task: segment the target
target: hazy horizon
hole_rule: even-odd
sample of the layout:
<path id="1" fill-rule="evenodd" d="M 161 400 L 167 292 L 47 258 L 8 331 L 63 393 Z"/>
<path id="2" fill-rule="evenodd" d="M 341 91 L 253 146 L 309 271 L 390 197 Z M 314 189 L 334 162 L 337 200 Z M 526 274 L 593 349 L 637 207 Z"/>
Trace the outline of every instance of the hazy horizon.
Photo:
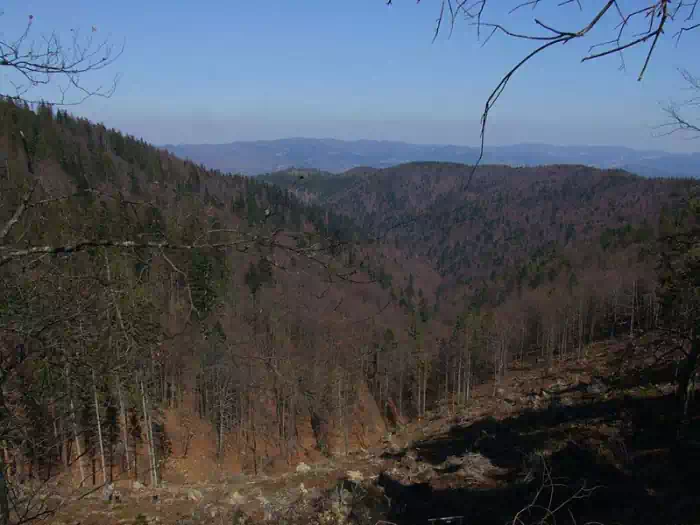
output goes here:
<path id="1" fill-rule="evenodd" d="M 454 147 L 479 148 L 479 144 L 465 144 L 422 142 L 401 140 L 361 138 L 351 139 L 346 139 L 329 136 L 282 136 L 277 138 L 263 139 L 244 139 L 225 142 L 210 142 L 190 143 L 186 142 L 153 144 L 158 147 L 177 146 L 224 146 L 229 144 L 244 143 L 252 144 L 257 143 L 300 140 L 305 141 L 336 141 L 349 143 L 366 141 L 366 142 L 389 143 L 412 145 L 424 147 Z M 576 143 L 564 143 L 558 144 L 547 142 L 539 142 L 530 141 L 526 142 L 515 142 L 500 144 L 486 144 L 484 149 L 523 146 L 535 146 L 565 148 L 614 148 L 627 149 L 643 153 L 652 152 L 675 154 L 693 154 L 697 151 L 671 151 L 659 148 L 644 148 L 614 144 Z"/>
<path id="2" fill-rule="evenodd" d="M 276 139 L 292 136 L 330 136 L 343 140 L 388 140 L 422 144 L 476 145 L 479 141 L 479 120 L 487 97 L 503 75 L 531 49 L 530 43 L 497 36 L 483 46 L 467 23 L 457 23 L 450 39 L 444 34 L 432 43 L 439 2 L 394 2 L 392 8 L 377 0 L 356 0 L 334 4 L 331 10 L 323 0 L 180 4 L 126 0 L 121 5 L 78 1 L 67 6 L 46 0 L 9 1 L 1 14 L 7 27 L 23 27 L 32 14 L 32 34 L 39 37 L 55 30 L 67 38 L 73 28 L 94 29 L 97 38 L 109 37 L 117 46 L 125 41 L 124 54 L 109 68 L 89 77 L 91 86 L 108 83 L 117 72 L 122 77 L 115 95 L 108 99 L 94 98 L 69 110 L 156 144 L 193 144 Z M 693 32 L 678 47 L 673 38 L 661 38 L 643 82 L 636 82 L 646 49 L 632 50 L 624 56 L 628 70 L 619 72 L 620 58 L 612 57 L 580 64 L 589 44 L 576 42 L 552 48 L 518 72 L 490 115 L 486 139 L 488 146 L 533 142 L 552 144 L 597 144 L 681 152 L 700 151 L 700 141 L 685 140 L 680 136 L 655 136 L 664 120 L 663 105 L 686 96 L 678 69 L 694 64 L 693 50 L 700 47 L 700 32 Z M 533 17 L 541 15 L 564 28 L 586 17 L 595 6 L 584 6 L 582 12 L 574 4 L 555 9 L 524 10 L 511 20 L 513 29 L 531 29 Z"/>
<path id="3" fill-rule="evenodd" d="M 75 114 L 123 131 L 157 145 L 185 145 L 206 144 L 217 145 L 238 142 L 272 141 L 292 138 L 329 139 L 348 141 L 368 140 L 406 143 L 419 145 L 456 146 L 479 147 L 479 124 L 466 125 L 462 123 L 432 121 L 434 129 L 429 135 L 425 131 L 425 121 L 329 121 L 301 123 L 278 122 L 261 119 L 248 121 L 194 118 L 184 119 L 164 116 L 145 118 L 102 117 L 99 112 L 74 110 Z M 671 153 L 689 153 L 700 152 L 700 140 L 689 140 L 678 135 L 670 136 L 654 136 L 659 132 L 655 125 L 630 131 L 610 126 L 600 133 L 595 133 L 593 128 L 577 128 L 562 135 L 555 126 L 540 130 L 536 135 L 516 133 L 518 128 L 505 119 L 490 121 L 485 144 L 486 148 L 525 144 L 543 144 L 557 146 L 623 147 L 643 151 L 653 150 Z"/>

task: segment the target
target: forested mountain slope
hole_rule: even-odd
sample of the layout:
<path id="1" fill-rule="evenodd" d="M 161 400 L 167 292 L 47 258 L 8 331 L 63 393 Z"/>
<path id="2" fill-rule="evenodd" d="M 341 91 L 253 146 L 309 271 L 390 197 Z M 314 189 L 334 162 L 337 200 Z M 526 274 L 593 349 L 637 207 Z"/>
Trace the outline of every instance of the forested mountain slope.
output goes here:
<path id="1" fill-rule="evenodd" d="M 564 165 L 521 168 L 482 166 L 469 184 L 470 166 L 440 163 L 413 163 L 386 169 L 356 169 L 339 175 L 293 170 L 265 175 L 262 179 L 288 188 L 306 201 L 324 205 L 355 220 L 371 236 L 378 240 L 373 263 L 380 280 L 407 311 L 416 313 L 423 321 L 437 317 L 454 326 L 452 334 L 441 350 L 443 371 L 459 369 L 479 351 L 495 361 L 489 366 L 496 377 L 512 356 L 533 351 L 550 360 L 557 353 L 569 353 L 598 338 L 652 328 L 658 324 L 658 236 L 692 224 L 688 203 L 699 187 L 694 180 L 645 179 L 622 171 Z M 484 334 L 484 323 L 490 326 L 486 339 L 473 345 L 474 331 Z M 455 349 L 469 345 L 468 358 Z M 430 276 L 420 271 L 430 267 Z M 410 266 L 420 260 L 421 266 Z"/>
<path id="2" fill-rule="evenodd" d="M 419 162 L 384 170 L 358 169 L 336 176 L 313 170 L 295 170 L 252 179 L 207 170 L 118 132 L 43 106 L 31 110 L 3 100 L 0 104 L 0 147 L 8 159 L 0 178 L 0 342 L 1 360 L 0 441 L 12 484 L 60 478 L 78 487 L 124 478 L 158 486 L 162 480 L 186 482 L 243 471 L 256 474 L 287 468 L 300 460 L 370 446 L 386 431 L 440 407 L 468 407 L 475 385 L 493 382 L 494 392 L 514 362 L 542 360 L 550 367 L 556 360 L 584 353 L 585 346 L 598 340 L 671 326 L 680 334 L 691 333 L 684 324 L 695 311 L 692 264 L 678 240 L 661 250 L 658 243 L 670 233 L 692 236 L 697 220 L 692 180 L 646 180 L 623 172 L 568 166 L 516 169 L 498 166 L 482 167 L 468 186 L 469 166 Z M 51 511 L 52 500 L 28 496 L 18 502 L 29 516 Z M 678 374 L 680 400 L 686 399 L 692 373 Z M 656 270 L 663 254 L 672 254 L 663 271 Z"/>
<path id="3" fill-rule="evenodd" d="M 517 268 L 518 276 L 510 276 L 512 286 L 545 281 L 546 275 L 521 266 L 554 252 L 579 259 L 580 264 L 601 264 L 629 246 L 649 243 L 657 236 L 661 220 L 678 220 L 691 189 L 698 186 L 693 180 L 646 179 L 621 171 L 609 171 L 581 166 L 546 166 L 535 168 L 512 168 L 504 166 L 483 166 L 465 189 L 472 168 L 464 165 L 440 163 L 412 163 L 382 170 L 358 169 L 339 175 L 290 171 L 265 175 L 262 179 L 290 189 L 306 201 L 321 204 L 356 221 L 368 233 L 410 253 L 428 258 L 447 281 L 479 282 L 505 276 Z"/>
<path id="4" fill-rule="evenodd" d="M 9 159 L 0 181 L 0 347 L 3 367 L 0 439 L 15 479 L 44 478 L 66 469 L 76 484 L 126 476 L 156 484 L 174 463 L 194 453 L 204 462 L 199 475 L 210 476 L 216 464 L 258 472 L 274 458 L 293 460 L 312 450 L 346 449 L 375 436 L 385 427 L 366 386 L 370 348 L 388 337 L 403 339 L 403 313 L 360 266 L 363 250 L 348 244 L 355 230 L 351 220 L 319 207 L 306 205 L 283 190 L 251 179 L 209 171 L 118 132 L 42 105 L 34 111 L 5 100 L 0 103 L 0 148 Z"/>

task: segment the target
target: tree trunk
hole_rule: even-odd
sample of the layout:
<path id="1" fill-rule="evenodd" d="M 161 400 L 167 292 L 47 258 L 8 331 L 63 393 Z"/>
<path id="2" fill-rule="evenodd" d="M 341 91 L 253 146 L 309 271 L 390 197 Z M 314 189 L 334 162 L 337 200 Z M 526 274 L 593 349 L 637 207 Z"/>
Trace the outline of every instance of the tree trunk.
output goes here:
<path id="1" fill-rule="evenodd" d="M 119 398 L 120 409 L 123 425 L 122 429 L 124 444 L 125 455 L 126 465 L 126 471 L 129 472 L 130 470 L 129 442 L 128 437 L 128 421 L 126 412 L 124 402 L 121 391 L 120 381 L 119 377 L 115 377 L 117 386 L 118 400 Z"/>
<path id="2" fill-rule="evenodd" d="M 0 454 L 0 525 L 9 525 L 10 514 L 10 510 L 8 498 L 8 493 L 7 474 L 5 460 L 6 449 L 3 449 L 3 454 Z M 4 407 L 5 404 L 4 397 L 3 385 L 0 384 L 0 407 Z M 0 410 L 0 423 L 3 423 L 3 414 Z"/>
<path id="3" fill-rule="evenodd" d="M 389 370 L 387 367 L 384 374 L 384 403 L 382 406 L 382 416 L 386 417 L 386 411 L 390 398 L 391 400 L 391 396 L 389 393 Z"/>
<path id="4" fill-rule="evenodd" d="M 107 482 L 107 476 L 105 456 L 101 424 L 96 381 L 96 376 L 93 369 L 92 373 L 94 396 L 95 409 L 97 424 L 100 452 L 102 471 L 103 483 L 106 484 Z"/>
<path id="5" fill-rule="evenodd" d="M 455 413 L 457 404 L 461 404 L 461 380 L 462 358 L 461 351 L 458 356 L 457 362 L 457 366 L 455 372 L 455 376 L 453 381 L 455 390 L 454 394 L 452 398 L 452 412 Z"/>
<path id="6" fill-rule="evenodd" d="M 449 409 L 450 405 L 449 403 L 450 399 L 449 384 L 449 380 L 450 362 L 449 357 L 446 357 L 445 362 L 445 371 L 444 375 L 445 385 L 445 401 Z"/>
<path id="7" fill-rule="evenodd" d="M 51 403 L 51 407 L 52 423 L 55 443 L 56 455 L 57 459 L 58 457 L 59 464 L 63 464 L 62 447 L 62 442 L 60 436 L 57 420 L 56 411 L 56 401 L 52 397 Z M 48 466 L 49 470 L 48 478 L 50 478 L 51 468 L 53 461 L 50 457 Z"/>
<path id="8" fill-rule="evenodd" d="M 73 424 L 74 436 L 76 447 L 77 459 L 79 467 L 80 473 L 80 487 L 84 482 L 86 478 L 83 463 L 82 452 L 79 438 L 76 418 L 74 404 L 72 398 L 70 402 L 72 415 Z"/>
<path id="9" fill-rule="evenodd" d="M 582 359 L 583 351 L 583 343 L 584 323 L 584 319 L 583 298 L 581 298 L 579 303 L 578 334 L 578 360 Z"/>
<path id="10" fill-rule="evenodd" d="M 77 422 L 73 398 L 71 394 L 70 401 L 70 405 L 72 422 L 74 438 L 76 447 L 77 459 L 79 467 L 80 473 L 80 481 L 79 486 L 82 486 L 86 478 L 83 463 L 82 452 L 80 444 Z M 69 373 L 67 370 L 67 378 L 69 377 Z M 69 389 L 70 392 L 70 386 Z"/>
<path id="11" fill-rule="evenodd" d="M 617 321 L 618 311 L 618 291 L 617 286 L 613 292 L 613 322 L 611 334 L 613 338 L 616 336 Z"/>
<path id="12" fill-rule="evenodd" d="M 257 477 L 258 473 L 259 462 L 258 457 L 257 433 L 255 413 L 252 408 L 252 403 L 249 397 L 249 406 L 250 414 L 249 412 L 250 423 L 252 426 L 252 447 L 253 451 L 254 473 Z"/>
<path id="13" fill-rule="evenodd" d="M 8 489 L 6 475 L 6 471 L 4 459 L 0 455 L 0 525 L 10 525 L 10 511 L 8 497 Z"/>
<path id="14" fill-rule="evenodd" d="M 692 392 L 695 387 L 695 377 L 700 356 L 700 337 L 695 336 L 691 344 L 691 348 L 679 372 L 677 389 L 678 407 L 678 425 L 677 432 L 679 433 L 687 420 L 689 405 Z"/>
<path id="15" fill-rule="evenodd" d="M 467 353 L 467 368 L 466 373 L 465 398 L 465 402 L 469 402 L 470 398 L 471 390 L 472 366 L 471 354 L 469 350 Z"/>
<path id="16" fill-rule="evenodd" d="M 156 466 L 155 452 L 152 433 L 152 427 L 147 408 L 145 388 L 142 380 L 140 383 L 142 395 L 143 414 L 146 433 L 146 438 L 148 441 L 149 460 L 151 473 L 151 479 L 152 487 L 157 487 L 158 485 Z"/>
<path id="17" fill-rule="evenodd" d="M 346 422 L 343 398 L 343 388 L 342 375 L 338 381 L 338 403 L 340 419 L 341 429 L 343 433 L 344 443 L 344 454 L 347 455 L 348 453 L 348 443 L 347 422 Z"/>
<path id="18" fill-rule="evenodd" d="M 399 415 L 403 421 L 403 416 L 404 412 L 403 407 L 404 385 L 404 367 L 405 369 L 403 353 L 404 352 L 400 351 L 399 368 L 400 368 L 399 373 Z"/>
<path id="19" fill-rule="evenodd" d="M 218 433 L 217 454 L 217 458 L 221 459 L 223 452 L 223 445 L 224 423 L 224 408 L 223 404 L 224 400 L 224 387 L 222 386 L 220 390 L 219 399 L 219 424 Z"/>
<path id="20" fill-rule="evenodd" d="M 66 434 L 66 431 L 63 417 L 59 419 L 59 432 L 61 439 L 61 455 L 63 462 L 65 470 L 69 469 L 70 465 L 69 450 L 69 439 Z"/>
<path id="21" fill-rule="evenodd" d="M 425 413 L 428 399 L 428 360 L 426 359 L 423 365 L 423 414 L 425 417 Z"/>
<path id="22" fill-rule="evenodd" d="M 630 337 L 634 337 L 635 327 L 635 321 L 636 303 L 637 287 L 637 283 L 636 278 L 633 282 L 632 291 L 632 305 L 630 325 Z"/>

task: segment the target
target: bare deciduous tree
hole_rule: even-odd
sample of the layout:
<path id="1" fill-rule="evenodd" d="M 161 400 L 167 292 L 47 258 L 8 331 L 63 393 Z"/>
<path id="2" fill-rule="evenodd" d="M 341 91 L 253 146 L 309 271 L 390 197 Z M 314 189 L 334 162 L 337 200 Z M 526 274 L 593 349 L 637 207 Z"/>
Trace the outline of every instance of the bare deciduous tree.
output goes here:
<path id="1" fill-rule="evenodd" d="M 55 31 L 47 35 L 37 35 L 33 28 L 35 19 L 33 15 L 29 15 L 26 25 L 17 37 L 8 37 L 4 32 L 0 40 L 0 65 L 10 87 L 0 87 L 0 94 L 15 100 L 30 102 L 39 102 L 32 99 L 32 91 L 51 84 L 57 86 L 58 94 L 50 103 L 57 105 L 71 105 L 78 104 L 93 96 L 108 97 L 112 95 L 117 85 L 118 76 L 113 77 L 109 84 L 90 86 L 84 82 L 83 76 L 102 70 L 112 65 L 124 50 L 123 46 L 115 47 L 108 38 L 103 40 L 95 38 L 98 31 L 93 25 L 88 36 L 82 38 L 78 29 L 71 29 L 69 39 L 63 38 Z"/>
<path id="2" fill-rule="evenodd" d="M 700 138 L 700 79 L 692 74 L 687 70 L 681 70 L 680 72 L 686 84 L 687 89 L 691 94 L 689 97 L 679 101 L 672 101 L 669 105 L 664 108 L 668 121 L 661 126 L 668 130 L 667 134 L 680 133 L 687 135 L 691 138 Z"/>
<path id="3" fill-rule="evenodd" d="M 596 2 L 597 6 L 589 6 L 578 0 L 549 1 L 545 0 L 519 0 L 504 2 L 485 0 L 441 0 L 435 28 L 435 39 L 448 25 L 450 34 L 459 20 L 463 20 L 476 29 L 477 35 L 486 44 L 493 37 L 499 34 L 515 39 L 533 43 L 534 47 L 502 77 L 487 99 L 481 118 L 481 151 L 475 166 L 482 160 L 484 151 L 484 138 L 489 114 L 515 74 L 538 55 L 555 46 L 568 44 L 573 41 L 581 41 L 589 44 L 588 50 L 579 59 L 584 62 L 615 55 L 621 58 L 621 67 L 625 67 L 623 52 L 634 49 L 644 49 L 644 58 L 639 69 L 638 80 L 642 80 L 661 39 L 666 36 L 680 42 L 684 34 L 700 29 L 700 24 L 695 18 L 698 0 L 655 0 L 641 4 L 629 1 L 611 0 Z M 535 13 L 529 30 L 514 29 L 511 25 L 524 9 L 530 9 Z M 570 27 L 564 27 L 550 20 L 562 10 L 566 11 Z M 387 5 L 392 5 L 394 0 L 386 0 Z"/>

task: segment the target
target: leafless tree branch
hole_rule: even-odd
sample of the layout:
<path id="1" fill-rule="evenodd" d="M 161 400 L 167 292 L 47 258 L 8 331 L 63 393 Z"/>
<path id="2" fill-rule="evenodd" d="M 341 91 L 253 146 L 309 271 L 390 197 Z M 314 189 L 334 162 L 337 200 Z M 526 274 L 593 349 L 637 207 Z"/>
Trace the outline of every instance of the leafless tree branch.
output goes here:
<path id="1" fill-rule="evenodd" d="M 67 45 L 57 32 L 31 39 L 34 19 L 31 14 L 24 30 L 17 38 L 11 39 L 0 37 L 0 66 L 7 75 L 8 83 L 14 87 L 14 93 L 2 93 L 2 95 L 14 100 L 33 103 L 41 102 L 53 105 L 77 105 L 91 97 L 109 97 L 114 93 L 119 79 L 117 74 L 108 85 L 89 87 L 83 82 L 83 75 L 100 71 L 112 65 L 123 53 L 124 45 L 116 47 L 108 40 L 96 40 L 94 36 L 98 29 L 93 26 L 89 37 L 81 38 L 79 30 L 73 29 Z M 49 101 L 31 99 L 30 91 L 55 82 L 59 91 L 59 97 Z"/>
<path id="2" fill-rule="evenodd" d="M 700 138 L 700 79 L 692 74 L 687 70 L 680 70 L 681 75 L 692 95 L 684 100 L 670 102 L 664 109 L 668 121 L 661 125 L 660 129 L 664 130 L 663 135 L 675 134 L 680 133 L 686 135 L 691 139 Z"/>
<path id="3" fill-rule="evenodd" d="M 480 39 L 482 28 L 491 28 L 484 43 L 499 33 L 511 38 L 541 43 L 504 75 L 489 96 L 481 116 L 480 151 L 478 158 L 462 189 L 468 189 L 477 166 L 483 161 L 485 135 L 489 114 L 500 97 L 513 75 L 531 60 L 548 49 L 558 44 L 564 45 L 575 40 L 590 40 L 594 29 L 600 29 L 604 20 L 617 21 L 614 34 L 610 39 L 594 43 L 589 48 L 588 53 L 581 58 L 582 63 L 613 55 L 620 55 L 628 49 L 649 45 L 638 76 L 640 82 L 648 69 L 653 55 L 662 36 L 671 27 L 676 28 L 675 37 L 677 42 L 684 33 L 700 28 L 700 23 L 693 23 L 699 0 L 654 0 L 642 7 L 630 10 L 630 5 L 618 0 L 607 0 L 601 8 L 590 13 L 580 27 L 572 30 L 560 28 L 540 18 L 533 18 L 534 32 L 524 33 L 508 29 L 505 24 L 484 21 L 489 7 L 496 6 L 502 8 L 503 3 L 486 0 L 442 0 L 436 25 L 434 39 L 438 36 L 445 24 L 445 18 L 449 17 L 450 33 L 459 17 L 466 20 L 475 28 Z M 519 1 L 507 11 L 507 17 L 526 7 L 555 10 L 573 3 L 583 13 L 583 6 L 579 0 L 561 0 L 555 3 L 544 0 Z M 393 5 L 393 0 L 387 0 L 387 5 Z M 678 121 L 681 127 L 689 124 Z"/>

